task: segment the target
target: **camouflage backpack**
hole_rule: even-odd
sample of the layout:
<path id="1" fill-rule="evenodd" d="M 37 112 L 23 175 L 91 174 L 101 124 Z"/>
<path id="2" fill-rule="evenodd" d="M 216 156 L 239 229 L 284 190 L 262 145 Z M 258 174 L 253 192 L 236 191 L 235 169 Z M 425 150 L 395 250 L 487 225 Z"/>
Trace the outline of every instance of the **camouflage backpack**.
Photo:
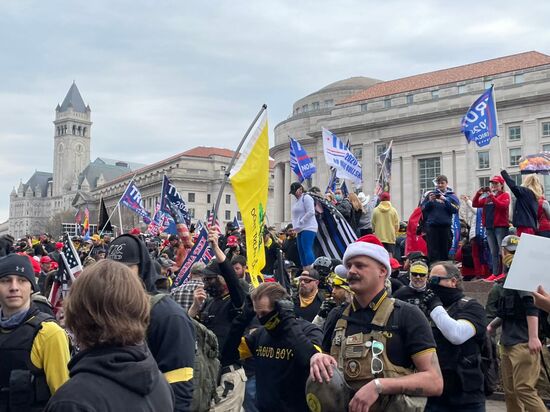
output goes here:
<path id="1" fill-rule="evenodd" d="M 218 357 L 219 352 L 217 339 L 214 333 L 196 320 L 191 318 L 191 320 L 194 326 L 196 335 L 195 358 L 193 369 L 193 398 L 191 408 L 192 411 L 203 412 L 209 411 L 212 400 L 217 399 L 216 389 L 220 370 L 220 363 Z M 151 308 L 163 298 L 170 295 L 162 294 L 156 294 L 150 298 Z"/>

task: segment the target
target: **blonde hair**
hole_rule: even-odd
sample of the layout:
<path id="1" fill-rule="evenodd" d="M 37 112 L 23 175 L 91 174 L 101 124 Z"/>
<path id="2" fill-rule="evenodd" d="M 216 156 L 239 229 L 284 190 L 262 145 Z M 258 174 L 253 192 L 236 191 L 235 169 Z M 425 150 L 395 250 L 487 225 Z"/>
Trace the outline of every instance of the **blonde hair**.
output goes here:
<path id="1" fill-rule="evenodd" d="M 522 186 L 530 189 L 535 195 L 538 201 L 542 196 L 543 198 L 544 191 L 543 187 L 538 178 L 535 174 L 530 174 L 528 175 L 527 175 L 523 182 Z"/>
<path id="2" fill-rule="evenodd" d="M 362 210 L 362 205 L 358 197 L 355 193 L 351 192 L 350 194 L 349 192 L 348 198 L 352 205 L 355 210 L 358 211 Z"/>

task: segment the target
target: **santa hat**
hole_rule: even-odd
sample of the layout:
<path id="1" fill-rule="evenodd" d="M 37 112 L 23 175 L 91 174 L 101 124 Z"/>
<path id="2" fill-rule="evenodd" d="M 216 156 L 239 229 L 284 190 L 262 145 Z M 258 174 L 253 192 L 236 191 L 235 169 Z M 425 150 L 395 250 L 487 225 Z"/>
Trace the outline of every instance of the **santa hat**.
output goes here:
<path id="1" fill-rule="evenodd" d="M 388 253 L 378 238 L 374 235 L 370 234 L 357 239 L 357 241 L 348 245 L 343 257 L 343 262 L 346 267 L 349 259 L 358 256 L 367 256 L 379 262 L 386 267 L 388 277 L 391 273 L 390 258 Z"/>

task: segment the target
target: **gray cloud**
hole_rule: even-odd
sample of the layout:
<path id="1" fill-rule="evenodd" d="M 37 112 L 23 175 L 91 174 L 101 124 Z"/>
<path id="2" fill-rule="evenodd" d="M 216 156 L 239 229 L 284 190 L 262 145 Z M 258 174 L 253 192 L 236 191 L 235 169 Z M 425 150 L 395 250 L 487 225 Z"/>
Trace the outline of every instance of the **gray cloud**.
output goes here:
<path id="1" fill-rule="evenodd" d="M 54 108 L 62 100 L 72 81 L 76 80 L 84 99 L 92 107 L 92 155 L 149 163 L 198 145 L 234 147 L 262 103 L 268 103 L 271 128 L 287 117 L 294 101 L 336 80 L 359 75 L 387 80 L 530 50 L 549 52 L 550 30 L 547 26 L 550 3 L 537 1 L 455 2 L 389 0 L 384 2 L 342 0 L 338 2 L 290 1 L 255 2 L 239 1 L 180 2 L 174 0 L 162 2 L 107 1 L 79 2 L 20 0 L 0 3 L 0 52 L 2 56 L 0 98 L 0 160 L 4 170 L 0 185 L 0 221 L 6 219 L 11 187 L 29 178 L 35 169 L 52 171 Z"/>

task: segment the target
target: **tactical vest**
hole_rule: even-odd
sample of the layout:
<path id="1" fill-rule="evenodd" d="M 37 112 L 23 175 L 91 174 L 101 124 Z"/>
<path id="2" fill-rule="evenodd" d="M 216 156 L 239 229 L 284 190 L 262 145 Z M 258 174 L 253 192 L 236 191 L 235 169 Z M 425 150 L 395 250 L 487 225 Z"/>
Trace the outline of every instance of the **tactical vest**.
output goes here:
<path id="1" fill-rule="evenodd" d="M 387 341 L 392 335 L 392 331 L 397 331 L 397 321 L 394 326 L 387 324 L 394 309 L 395 299 L 385 297 L 376 311 L 373 319 L 366 329 L 370 331 L 366 333 L 361 332 L 346 337 L 347 322 L 350 312 L 351 304 L 346 307 L 342 315 L 336 324 L 330 354 L 336 359 L 339 368 L 343 370 L 346 381 L 351 388 L 356 391 L 372 380 L 378 378 L 393 378 L 413 374 L 414 370 L 396 365 L 391 362 L 387 354 Z M 370 410 L 374 412 L 381 411 L 423 411 L 427 398 L 415 398 L 404 395 L 396 395 L 386 396 L 382 395 Z M 374 341 L 380 342 L 383 346 L 383 351 L 378 357 L 383 361 L 383 370 L 376 374 L 371 373 L 372 347 Z"/>
<path id="2" fill-rule="evenodd" d="M 44 321 L 53 320 L 52 316 L 35 310 L 24 323 L 12 330 L 0 330 L 0 384 L 0 412 L 5 412 L 21 410 L 35 410 L 34 408 L 39 407 L 38 411 L 45 405 L 50 397 L 50 391 L 46 381 L 44 371 L 35 367 L 31 361 L 31 352 L 34 340 L 41 328 Z"/>

